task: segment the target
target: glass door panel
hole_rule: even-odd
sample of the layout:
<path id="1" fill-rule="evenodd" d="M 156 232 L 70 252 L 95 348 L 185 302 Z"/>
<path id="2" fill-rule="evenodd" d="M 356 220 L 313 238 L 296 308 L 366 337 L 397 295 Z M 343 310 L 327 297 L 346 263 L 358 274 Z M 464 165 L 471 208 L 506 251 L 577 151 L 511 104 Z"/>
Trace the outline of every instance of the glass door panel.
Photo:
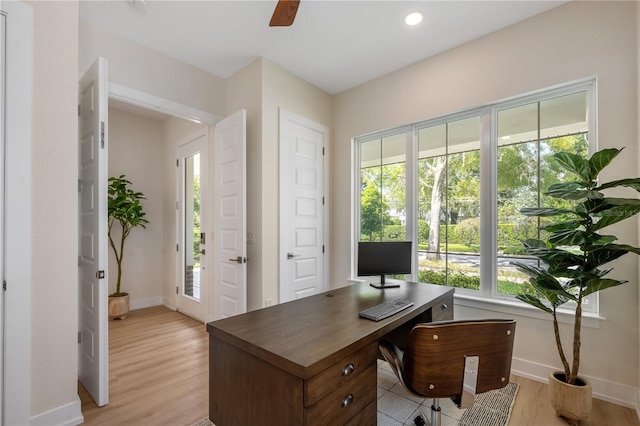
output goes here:
<path id="1" fill-rule="evenodd" d="M 200 246 L 201 242 L 200 219 L 200 152 L 189 156 L 184 159 L 185 170 L 184 183 L 184 198 L 183 202 L 184 210 L 184 252 L 184 267 L 183 294 L 198 300 L 200 300 L 200 273 L 201 269 L 200 258 L 201 250 Z"/>

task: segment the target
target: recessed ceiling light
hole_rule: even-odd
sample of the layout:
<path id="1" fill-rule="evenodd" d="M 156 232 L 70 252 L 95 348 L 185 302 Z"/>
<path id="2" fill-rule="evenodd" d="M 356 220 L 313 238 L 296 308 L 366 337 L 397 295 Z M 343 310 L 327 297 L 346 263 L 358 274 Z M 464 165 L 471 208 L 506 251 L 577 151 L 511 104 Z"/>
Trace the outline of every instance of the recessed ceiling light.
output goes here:
<path id="1" fill-rule="evenodd" d="M 405 23 L 408 25 L 413 26 L 419 24 L 423 19 L 423 14 L 420 12 L 413 12 L 408 14 L 405 18 Z"/>

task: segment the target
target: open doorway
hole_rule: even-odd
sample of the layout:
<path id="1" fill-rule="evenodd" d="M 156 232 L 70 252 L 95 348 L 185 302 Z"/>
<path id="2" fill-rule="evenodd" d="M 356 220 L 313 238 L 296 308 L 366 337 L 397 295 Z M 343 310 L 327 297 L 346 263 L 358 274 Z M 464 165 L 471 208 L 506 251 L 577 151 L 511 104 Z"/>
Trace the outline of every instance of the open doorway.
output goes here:
<path id="1" fill-rule="evenodd" d="M 180 269 L 182 263 L 179 254 L 185 250 L 178 224 L 183 222 L 180 208 L 182 199 L 179 168 L 183 165 L 176 162 L 179 147 L 194 134 L 208 134 L 208 126 L 110 99 L 109 104 L 109 151 L 108 172 L 109 176 L 125 175 L 132 184 L 132 190 L 144 193 L 143 206 L 149 223 L 145 229 L 134 229 L 127 239 L 123 264 L 122 291 L 129 292 L 132 310 L 163 304 L 173 309 L 178 308 L 176 288 L 183 288 L 185 276 Z M 109 273 L 109 292 L 115 291 L 116 264 L 110 252 Z M 207 283 L 200 277 L 200 288 Z M 203 198 L 207 194 L 200 194 L 200 204 Z M 196 316 L 204 322 L 203 316 Z"/>

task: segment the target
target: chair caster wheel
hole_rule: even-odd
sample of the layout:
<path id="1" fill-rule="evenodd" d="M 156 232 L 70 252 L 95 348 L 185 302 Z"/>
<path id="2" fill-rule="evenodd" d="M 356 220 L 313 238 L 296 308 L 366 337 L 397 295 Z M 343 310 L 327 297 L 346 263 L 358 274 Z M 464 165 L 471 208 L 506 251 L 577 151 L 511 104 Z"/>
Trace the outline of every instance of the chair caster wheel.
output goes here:
<path id="1" fill-rule="evenodd" d="M 423 416 L 417 416 L 414 420 L 415 425 L 418 426 L 425 426 L 426 424 L 425 420 L 421 417 Z"/>

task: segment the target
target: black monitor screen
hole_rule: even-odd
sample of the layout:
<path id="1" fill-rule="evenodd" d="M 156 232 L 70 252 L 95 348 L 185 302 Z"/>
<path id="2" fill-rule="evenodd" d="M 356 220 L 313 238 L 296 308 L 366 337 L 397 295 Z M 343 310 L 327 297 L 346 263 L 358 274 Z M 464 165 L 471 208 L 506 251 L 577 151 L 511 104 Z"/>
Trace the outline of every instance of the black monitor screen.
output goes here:
<path id="1" fill-rule="evenodd" d="M 392 242 L 359 242 L 358 251 L 358 276 L 363 276 L 403 274 L 411 274 L 412 259 L 412 241 L 394 241 Z"/>

